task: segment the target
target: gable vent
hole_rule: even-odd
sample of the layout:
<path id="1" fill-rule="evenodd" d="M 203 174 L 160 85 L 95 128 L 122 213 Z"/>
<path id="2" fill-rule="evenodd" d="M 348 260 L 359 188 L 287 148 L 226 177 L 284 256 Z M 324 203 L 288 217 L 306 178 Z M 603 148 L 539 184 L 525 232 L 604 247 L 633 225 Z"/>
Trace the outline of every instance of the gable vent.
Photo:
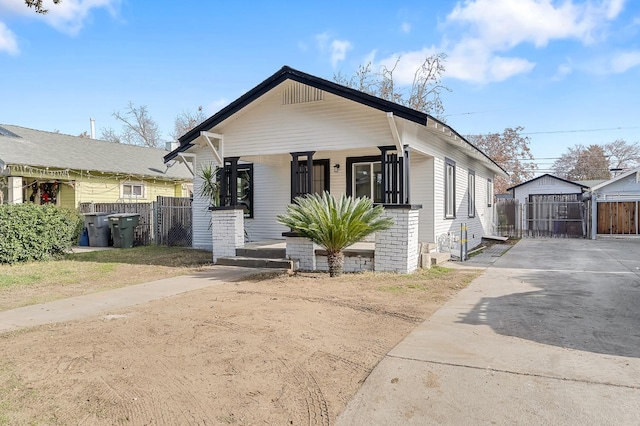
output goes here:
<path id="1" fill-rule="evenodd" d="M 323 91 L 313 87 L 302 84 L 294 84 L 284 89 L 283 92 L 282 105 L 288 105 L 318 101 L 323 101 Z"/>

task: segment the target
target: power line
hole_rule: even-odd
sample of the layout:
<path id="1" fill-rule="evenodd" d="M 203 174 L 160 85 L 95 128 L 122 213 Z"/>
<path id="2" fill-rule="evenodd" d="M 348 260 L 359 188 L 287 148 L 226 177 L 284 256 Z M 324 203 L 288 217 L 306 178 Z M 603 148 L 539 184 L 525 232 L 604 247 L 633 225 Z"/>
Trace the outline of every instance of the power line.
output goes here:
<path id="1" fill-rule="evenodd" d="M 591 132 L 619 130 L 636 129 L 640 128 L 640 126 L 630 126 L 628 127 L 620 127 L 606 128 L 588 129 L 566 130 L 545 131 L 533 132 L 522 132 L 521 134 L 525 135 L 548 134 L 570 133 Z"/>

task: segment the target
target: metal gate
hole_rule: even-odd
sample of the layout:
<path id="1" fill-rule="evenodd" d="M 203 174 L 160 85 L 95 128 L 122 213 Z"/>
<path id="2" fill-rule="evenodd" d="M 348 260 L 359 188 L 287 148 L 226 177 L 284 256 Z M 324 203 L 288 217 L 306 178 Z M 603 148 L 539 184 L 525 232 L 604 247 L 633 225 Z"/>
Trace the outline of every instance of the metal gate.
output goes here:
<path id="1" fill-rule="evenodd" d="M 539 237 L 573 237 L 583 238 L 587 236 L 587 219 L 588 213 L 585 204 L 579 200 L 579 194 L 552 194 L 550 195 L 530 195 L 529 200 L 524 207 L 523 233 L 528 236 Z"/>
<path id="2" fill-rule="evenodd" d="M 154 209 L 156 216 L 156 244 L 169 246 L 192 247 L 192 202 L 191 198 L 185 197 L 166 197 L 158 196 L 157 201 L 154 205 Z"/>
<path id="3" fill-rule="evenodd" d="M 581 238 L 585 238 L 589 235 L 591 210 L 589 201 L 581 201 L 579 194 L 554 194 L 550 195 L 530 195 L 529 201 L 521 205 L 517 199 L 501 199 L 496 204 L 496 231 L 498 235 L 518 238 L 525 237 Z"/>

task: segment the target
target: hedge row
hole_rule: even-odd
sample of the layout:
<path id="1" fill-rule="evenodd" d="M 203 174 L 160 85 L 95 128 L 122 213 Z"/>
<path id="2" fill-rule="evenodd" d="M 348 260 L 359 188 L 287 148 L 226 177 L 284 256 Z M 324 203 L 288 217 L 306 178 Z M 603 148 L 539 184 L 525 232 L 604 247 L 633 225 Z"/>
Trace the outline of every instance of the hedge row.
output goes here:
<path id="1" fill-rule="evenodd" d="M 82 228 L 82 219 L 76 211 L 60 208 L 53 205 L 14 204 L 12 205 L 0 205 L 0 263 L 12 263 L 39 260 L 46 260 L 61 255 L 77 242 Z"/>

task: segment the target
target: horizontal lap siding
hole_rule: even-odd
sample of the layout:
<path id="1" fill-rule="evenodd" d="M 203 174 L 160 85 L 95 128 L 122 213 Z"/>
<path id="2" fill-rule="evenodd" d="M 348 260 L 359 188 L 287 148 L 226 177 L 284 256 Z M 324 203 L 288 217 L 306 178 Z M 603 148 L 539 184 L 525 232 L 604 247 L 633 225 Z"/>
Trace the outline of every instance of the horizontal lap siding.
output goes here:
<path id="1" fill-rule="evenodd" d="M 327 93 L 323 94 L 325 100 L 291 105 L 281 105 L 280 91 L 276 90 L 246 112 L 240 112 L 238 118 L 228 123 L 224 123 L 214 130 L 224 134 L 224 156 L 239 156 L 279 154 L 299 151 L 316 150 L 340 150 L 345 148 L 372 147 L 393 143 L 385 113 L 364 106 Z"/>
<path id="2" fill-rule="evenodd" d="M 192 244 L 194 248 L 212 250 L 212 232 L 210 227 L 211 215 L 209 208 L 210 204 L 208 199 L 203 198 L 199 196 L 199 192 L 202 186 L 202 180 L 199 176 L 201 173 L 202 167 L 214 162 L 213 155 L 209 148 L 207 147 L 196 151 L 195 152 L 197 156 L 196 167 L 196 176 L 194 176 L 194 194 L 192 206 L 192 216 L 193 236 Z"/>
<path id="3" fill-rule="evenodd" d="M 419 242 L 434 242 L 434 218 L 433 213 L 435 205 L 434 200 L 434 184 L 433 173 L 434 161 L 433 157 L 426 157 L 417 153 L 412 152 L 410 155 L 410 195 L 412 204 L 421 204 L 422 208 L 419 211 Z"/>
<path id="4" fill-rule="evenodd" d="M 487 179 L 493 179 L 494 173 L 490 170 L 480 161 L 466 154 L 466 143 L 459 139 L 453 144 L 446 142 L 438 132 L 423 128 L 418 130 L 414 135 L 409 134 L 410 126 L 407 127 L 407 133 L 412 147 L 434 157 L 433 162 L 433 221 L 433 234 L 428 236 L 431 240 L 425 242 L 437 242 L 438 237 L 449 232 L 460 237 L 460 225 L 466 222 L 468 230 L 469 248 L 480 244 L 482 236 L 491 234 L 493 221 L 493 207 L 489 207 L 486 198 L 486 191 Z M 456 200 L 456 219 L 444 219 L 444 191 L 445 157 L 456 162 L 456 186 L 455 190 Z M 475 217 L 469 217 L 468 206 L 468 175 L 470 169 L 475 171 L 476 189 L 476 212 Z M 417 203 L 417 199 L 412 194 L 412 200 Z"/>

